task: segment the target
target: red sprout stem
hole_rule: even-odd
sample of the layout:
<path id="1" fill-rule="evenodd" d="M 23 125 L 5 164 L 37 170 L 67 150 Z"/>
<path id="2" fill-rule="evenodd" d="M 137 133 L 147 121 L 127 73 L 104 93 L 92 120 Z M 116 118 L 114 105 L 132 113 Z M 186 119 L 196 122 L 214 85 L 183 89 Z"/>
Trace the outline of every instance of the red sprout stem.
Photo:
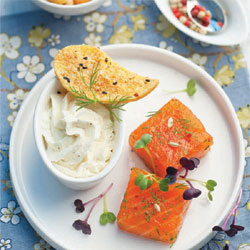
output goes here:
<path id="1" fill-rule="evenodd" d="M 83 220 L 87 223 L 88 220 L 92 212 L 92 211 L 100 199 L 112 188 L 113 184 L 112 182 L 107 189 L 107 190 L 103 192 L 95 198 L 88 202 L 88 203 L 95 200 L 95 201 L 92 206 L 85 220 Z"/>
<path id="2" fill-rule="evenodd" d="M 193 187 L 193 186 L 191 182 L 187 180 L 186 181 L 189 185 L 192 189 Z"/>
<path id="3" fill-rule="evenodd" d="M 188 173 L 188 169 L 185 169 L 185 174 L 179 177 L 183 178 L 187 178 L 186 177 Z"/>
<path id="4" fill-rule="evenodd" d="M 83 202 L 83 206 L 84 206 L 96 200 L 96 198 L 97 200 L 99 196 L 96 197 L 84 203 Z"/>
<path id="5" fill-rule="evenodd" d="M 233 223 L 234 224 L 237 211 L 239 205 L 241 200 L 242 193 L 242 189 L 241 187 L 239 194 L 236 204 L 231 210 L 228 215 L 222 227 L 223 230 L 226 230 L 226 226 L 228 222 L 228 221 L 232 215 L 233 214 L 234 214 Z"/>

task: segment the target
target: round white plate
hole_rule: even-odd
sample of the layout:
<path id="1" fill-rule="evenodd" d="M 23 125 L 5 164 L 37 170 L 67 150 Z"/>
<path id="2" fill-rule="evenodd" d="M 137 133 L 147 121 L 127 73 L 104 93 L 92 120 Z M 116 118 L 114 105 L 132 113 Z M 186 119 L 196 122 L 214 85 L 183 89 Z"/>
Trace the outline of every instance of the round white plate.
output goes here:
<path id="1" fill-rule="evenodd" d="M 249 32 L 248 21 L 246 14 L 242 5 L 240 1 L 236 0 L 221 0 L 219 1 L 224 8 L 226 12 L 227 18 L 227 25 L 219 32 L 211 34 L 205 35 L 200 34 L 190 29 L 181 23 L 174 15 L 170 7 L 169 0 L 154 0 L 156 4 L 165 17 L 177 28 L 189 36 L 200 41 L 215 45 L 228 46 L 239 44 L 247 38 Z"/>
<path id="2" fill-rule="evenodd" d="M 41 159 L 35 144 L 33 132 L 33 119 L 34 109 L 38 98 L 43 88 L 55 76 L 52 70 L 40 80 L 32 90 L 23 104 L 18 114 L 12 131 L 10 145 L 10 172 L 17 199 L 27 219 L 39 234 L 56 249 L 79 250 L 129 250 L 165 250 L 169 247 L 162 243 L 138 237 L 119 230 L 116 224 L 103 226 L 99 225 L 99 217 L 103 210 L 103 201 L 99 202 L 89 220 L 92 228 L 92 235 L 87 236 L 76 230 L 71 226 L 74 220 L 85 218 L 87 212 L 80 214 L 75 213 L 73 203 L 76 198 L 86 201 L 94 197 L 104 190 L 113 181 L 114 185 L 108 195 L 108 209 L 117 215 L 128 181 L 131 167 L 135 166 L 146 169 L 143 163 L 131 150 L 128 144 L 128 136 L 146 117 L 148 111 L 157 110 L 174 96 L 165 94 L 162 89 L 172 90 L 185 88 L 187 82 L 191 77 L 198 80 L 197 93 L 191 98 L 185 93 L 181 93 L 175 96 L 192 110 L 202 122 L 208 131 L 214 138 L 214 144 L 211 150 L 201 161 L 200 167 L 193 172 L 190 176 L 204 180 L 215 179 L 219 184 L 214 193 L 214 202 L 208 203 L 206 191 L 197 199 L 192 202 L 177 240 L 170 250 L 180 250 L 195 249 L 200 247 L 213 236 L 212 227 L 222 222 L 236 198 L 241 185 L 243 171 L 244 147 L 240 128 L 233 108 L 228 98 L 216 82 L 202 69 L 178 55 L 161 49 L 144 45 L 113 45 L 103 47 L 103 50 L 122 65 L 142 75 L 160 79 L 160 84 L 150 95 L 136 102 L 128 104 L 124 117 L 126 136 L 122 155 L 112 173 L 99 185 L 89 191 L 73 191 L 60 184 L 48 171 Z"/>

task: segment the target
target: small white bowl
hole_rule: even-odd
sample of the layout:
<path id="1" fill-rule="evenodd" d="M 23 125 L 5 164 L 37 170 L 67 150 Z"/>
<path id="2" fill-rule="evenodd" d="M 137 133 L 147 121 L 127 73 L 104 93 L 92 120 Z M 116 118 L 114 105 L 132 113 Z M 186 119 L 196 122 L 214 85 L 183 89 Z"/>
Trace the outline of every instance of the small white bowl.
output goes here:
<path id="1" fill-rule="evenodd" d="M 59 91 L 65 91 L 59 82 L 54 74 L 50 81 L 43 86 L 47 86 L 43 90 L 39 98 L 35 109 L 34 116 L 34 134 L 37 147 L 41 157 L 44 163 L 51 173 L 62 183 L 68 187 L 72 189 L 79 190 L 85 190 L 91 188 L 101 182 L 103 178 L 109 174 L 115 166 L 120 156 L 122 150 L 124 138 L 124 125 L 123 121 L 119 122 L 115 121 L 115 128 L 116 138 L 114 151 L 110 160 L 108 164 L 102 171 L 95 175 L 91 177 L 85 178 L 76 178 L 68 176 L 60 171 L 52 164 L 47 155 L 43 141 L 42 132 L 40 128 L 41 124 L 41 115 L 43 112 L 46 105 L 49 101 L 50 95 Z M 116 113 L 122 118 L 122 111 Z M 50 74 L 53 72 L 49 72 L 46 74 Z M 43 81 L 44 77 L 39 81 Z"/>
<path id="2" fill-rule="evenodd" d="M 211 44 L 222 46 L 229 46 L 239 44 L 248 38 L 249 31 L 249 27 L 248 23 L 247 14 L 241 1 L 237 0 L 220 0 L 220 3 L 223 7 L 227 14 L 227 23 L 220 32 L 213 33 L 211 34 L 203 35 L 192 30 L 181 23 L 174 15 L 171 8 L 168 0 L 154 0 L 156 4 L 162 13 L 168 20 L 172 24 L 178 29 L 187 35 L 195 39 L 206 43 Z"/>
<path id="3" fill-rule="evenodd" d="M 74 5 L 64 5 L 52 3 L 46 0 L 33 0 L 33 2 L 41 8 L 49 12 L 61 15 L 68 15 L 72 16 L 75 15 L 79 15 L 91 12 L 99 7 L 103 4 L 104 0 L 91 0 L 90 2 Z"/>

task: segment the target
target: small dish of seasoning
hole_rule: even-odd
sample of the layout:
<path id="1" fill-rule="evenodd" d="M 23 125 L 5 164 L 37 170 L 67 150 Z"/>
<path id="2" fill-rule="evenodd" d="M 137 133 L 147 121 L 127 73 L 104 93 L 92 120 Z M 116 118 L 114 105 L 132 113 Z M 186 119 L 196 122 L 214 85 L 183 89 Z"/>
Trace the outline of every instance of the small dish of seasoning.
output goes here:
<path id="1" fill-rule="evenodd" d="M 162 13 L 168 20 L 172 24 L 178 29 L 189 36 L 197 40 L 210 44 L 225 46 L 230 46 L 238 44 L 245 40 L 247 38 L 249 31 L 248 22 L 245 10 L 240 1 L 236 0 L 234 1 L 220 0 L 216 1 L 194 0 L 155 0 L 156 4 Z M 205 3 L 210 2 L 210 6 Z M 211 2 L 214 4 L 213 9 Z M 218 10 L 220 10 L 220 14 L 218 14 Z"/>
<path id="2" fill-rule="evenodd" d="M 70 16 L 83 14 L 88 13 L 100 7 L 104 1 L 105 0 L 33 0 L 33 2 L 41 8 L 47 11 L 55 14 L 64 15 L 70 15 Z"/>

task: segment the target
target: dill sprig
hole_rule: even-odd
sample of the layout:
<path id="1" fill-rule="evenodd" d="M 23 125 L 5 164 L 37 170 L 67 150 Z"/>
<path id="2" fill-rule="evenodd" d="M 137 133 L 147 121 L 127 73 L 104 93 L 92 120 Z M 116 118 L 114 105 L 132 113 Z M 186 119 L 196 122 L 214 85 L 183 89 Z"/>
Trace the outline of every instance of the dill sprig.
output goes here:
<path id="1" fill-rule="evenodd" d="M 115 110 L 117 110 L 126 111 L 123 108 L 123 107 L 128 101 L 131 97 L 129 96 L 130 97 L 123 96 L 119 98 L 117 95 L 112 102 L 109 97 L 109 104 L 102 104 L 109 110 L 110 116 L 110 118 L 113 123 L 115 118 L 118 122 L 120 122 L 122 121 L 119 117 L 115 112 Z"/>
<path id="2" fill-rule="evenodd" d="M 151 111 L 147 112 L 147 113 L 146 117 L 150 117 L 155 116 L 162 112 L 163 111 L 159 110 L 157 111 Z"/>
<path id="3" fill-rule="evenodd" d="M 97 64 L 93 66 L 89 82 L 87 83 L 84 77 L 80 68 L 78 69 L 81 78 L 86 87 L 88 88 L 92 95 L 92 98 L 88 97 L 84 91 L 82 90 L 77 90 L 75 87 L 71 86 L 71 91 L 75 98 L 76 104 L 78 106 L 79 106 L 78 110 L 82 109 L 84 107 L 88 106 L 92 104 L 96 105 L 98 103 L 104 106 L 109 111 L 110 117 L 110 119 L 113 123 L 116 119 L 119 123 L 120 122 L 122 121 L 118 115 L 117 116 L 116 111 L 121 110 L 119 111 L 124 111 L 123 106 L 128 102 L 131 97 L 129 96 L 120 96 L 122 97 L 116 96 L 111 102 L 110 95 L 109 98 L 109 103 L 107 104 L 102 103 L 96 96 L 92 88 L 93 85 L 98 82 L 99 65 L 99 61 Z"/>

